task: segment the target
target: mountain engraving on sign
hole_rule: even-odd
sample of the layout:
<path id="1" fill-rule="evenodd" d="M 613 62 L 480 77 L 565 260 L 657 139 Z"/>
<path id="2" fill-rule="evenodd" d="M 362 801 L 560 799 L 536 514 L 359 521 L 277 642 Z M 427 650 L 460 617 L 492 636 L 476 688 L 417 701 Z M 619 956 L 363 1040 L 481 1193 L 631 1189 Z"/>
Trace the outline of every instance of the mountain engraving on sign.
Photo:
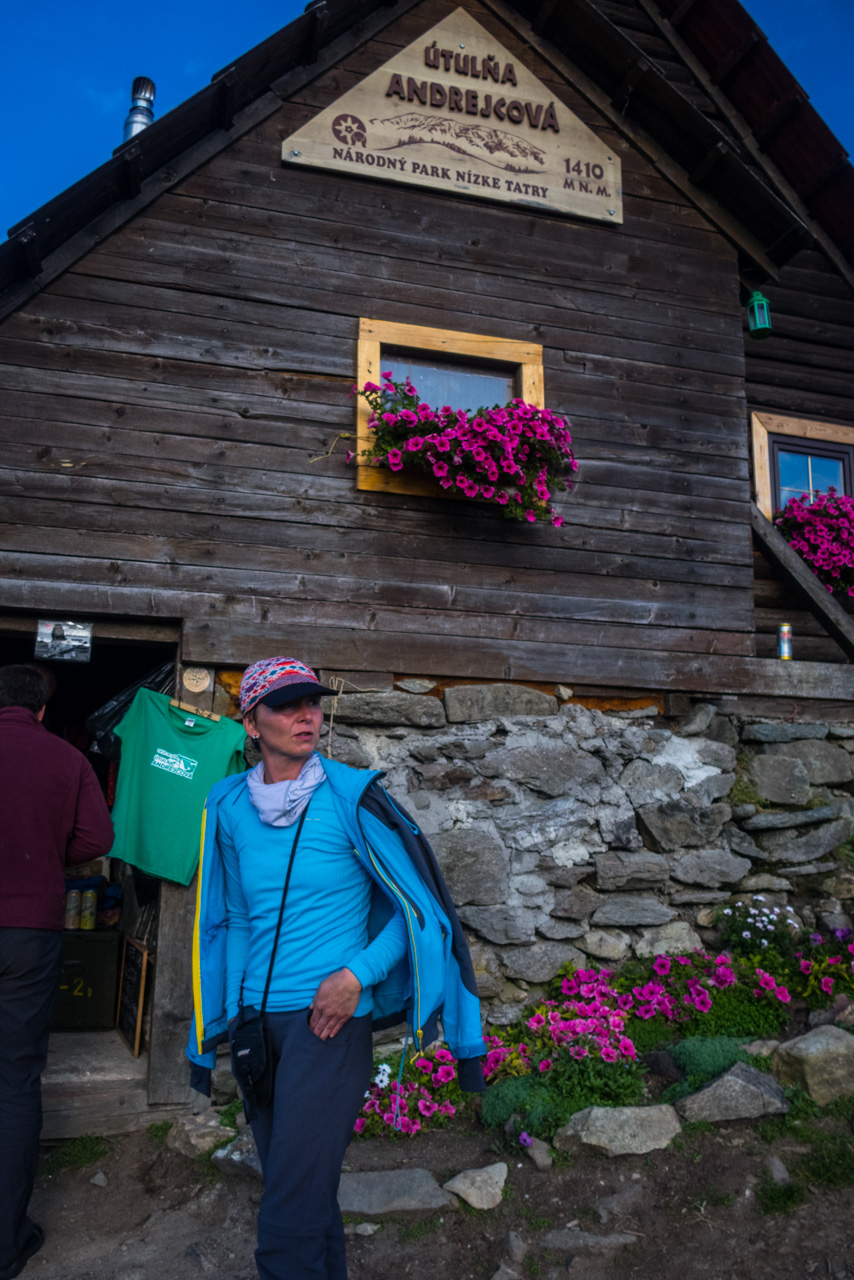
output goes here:
<path id="1" fill-rule="evenodd" d="M 572 111 L 562 102 L 470 15 L 460 8 L 324 110 L 282 144 L 283 164 L 331 169 L 350 174 L 538 208 L 548 211 L 617 223 L 622 221 L 620 161 Z"/>

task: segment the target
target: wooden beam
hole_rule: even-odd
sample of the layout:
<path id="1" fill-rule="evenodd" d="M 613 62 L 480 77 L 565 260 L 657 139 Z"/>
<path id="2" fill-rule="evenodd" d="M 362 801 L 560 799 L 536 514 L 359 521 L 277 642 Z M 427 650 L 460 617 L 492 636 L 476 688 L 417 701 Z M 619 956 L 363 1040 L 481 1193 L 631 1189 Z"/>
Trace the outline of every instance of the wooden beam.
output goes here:
<path id="1" fill-rule="evenodd" d="M 717 86 L 737 69 L 754 48 L 760 39 L 761 34 L 755 27 L 737 48 L 731 50 L 710 72 L 711 79 Z"/>
<path id="2" fill-rule="evenodd" d="M 714 170 L 727 155 L 730 149 L 725 141 L 719 140 L 710 148 L 699 162 L 690 172 L 689 176 L 692 183 L 701 186 Z"/>
<path id="3" fill-rule="evenodd" d="M 805 597 L 810 610 L 833 640 L 839 645 L 848 658 L 854 659 L 854 621 L 821 583 L 798 554 L 793 550 L 775 527 L 762 513 L 755 504 L 751 504 L 751 522 L 754 534 L 762 551 L 780 571 L 787 583 Z"/>
<path id="4" fill-rule="evenodd" d="M 670 21 L 674 28 L 678 28 L 694 7 L 698 0 L 682 0 L 671 16 Z"/>

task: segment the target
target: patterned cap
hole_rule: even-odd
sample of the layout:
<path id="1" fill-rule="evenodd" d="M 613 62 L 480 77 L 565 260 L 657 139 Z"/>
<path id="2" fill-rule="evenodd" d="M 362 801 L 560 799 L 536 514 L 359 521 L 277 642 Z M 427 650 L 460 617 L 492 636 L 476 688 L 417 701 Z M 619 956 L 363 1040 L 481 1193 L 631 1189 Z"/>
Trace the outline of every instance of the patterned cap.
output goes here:
<path id="1" fill-rule="evenodd" d="M 294 658 L 280 656 L 258 661 L 247 668 L 242 679 L 240 689 L 240 709 L 243 716 L 262 701 L 269 705 L 280 705 L 305 697 L 321 695 L 334 695 L 334 690 L 321 685 L 311 668 Z"/>

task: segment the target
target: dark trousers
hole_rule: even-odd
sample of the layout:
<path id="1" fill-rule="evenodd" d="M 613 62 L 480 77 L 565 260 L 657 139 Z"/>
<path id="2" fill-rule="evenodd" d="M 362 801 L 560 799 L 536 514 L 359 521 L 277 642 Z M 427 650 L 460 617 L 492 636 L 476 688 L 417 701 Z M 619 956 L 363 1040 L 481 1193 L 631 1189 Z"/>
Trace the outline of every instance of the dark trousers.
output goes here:
<path id="1" fill-rule="evenodd" d="M 260 1111 L 252 1126 L 264 1173 L 265 1187 L 259 1213 L 256 1259 L 260 1280 L 346 1280 L 345 1238 L 336 1194 L 343 1160 L 370 1079 L 372 1059 L 371 1015 L 350 1019 L 333 1038 L 322 1042 L 308 1027 L 309 1010 L 266 1015 L 277 1057 L 273 1105 Z"/>
<path id="2" fill-rule="evenodd" d="M 62 962 L 62 933 L 50 930 L 0 927 L 0 1131 L 4 1153 L 0 1162 L 0 1270 L 10 1267 L 29 1242 L 32 1226 L 27 1214 L 38 1162 L 38 1141 L 42 1123 L 41 1074 L 46 1063 L 50 1023 L 57 995 Z"/>

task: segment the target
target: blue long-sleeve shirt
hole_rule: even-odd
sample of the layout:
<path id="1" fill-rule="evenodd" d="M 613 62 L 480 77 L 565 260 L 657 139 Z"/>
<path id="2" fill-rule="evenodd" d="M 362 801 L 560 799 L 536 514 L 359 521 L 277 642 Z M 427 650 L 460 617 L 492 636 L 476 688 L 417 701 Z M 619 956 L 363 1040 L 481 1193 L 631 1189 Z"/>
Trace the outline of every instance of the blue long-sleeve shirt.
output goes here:
<path id="1" fill-rule="evenodd" d="M 267 1005 L 269 1011 L 290 1011 L 308 1007 L 323 979 L 344 966 L 352 971 L 363 986 L 356 1017 L 372 1011 L 372 989 L 406 953 L 406 926 L 399 911 L 369 945 L 367 929 L 372 883 L 338 819 L 326 781 L 312 795 L 295 856 Z M 260 1008 L 270 960 L 288 862 L 298 824 L 278 828 L 262 822 L 245 788 L 234 802 L 221 808 L 218 835 L 225 870 L 228 919 L 226 1001 L 229 1020 L 237 1012 L 242 981 L 244 1004 Z"/>

